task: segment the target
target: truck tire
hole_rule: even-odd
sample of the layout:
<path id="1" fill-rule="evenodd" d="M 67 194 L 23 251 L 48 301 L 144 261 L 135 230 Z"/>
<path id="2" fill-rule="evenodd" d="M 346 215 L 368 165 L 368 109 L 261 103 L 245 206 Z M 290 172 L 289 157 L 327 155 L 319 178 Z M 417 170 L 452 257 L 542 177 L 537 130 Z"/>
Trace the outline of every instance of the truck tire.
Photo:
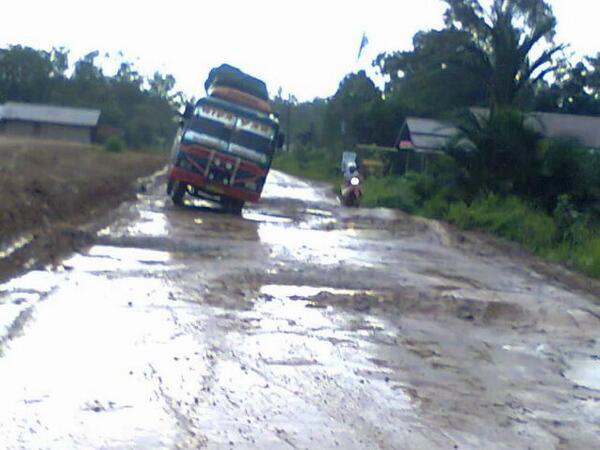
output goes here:
<path id="1" fill-rule="evenodd" d="M 173 203 L 177 206 L 183 206 L 183 198 L 186 192 L 186 185 L 178 181 L 174 181 L 170 187 L 170 196 Z"/>
<path id="2" fill-rule="evenodd" d="M 239 200 L 223 198 L 221 202 L 224 211 L 229 214 L 234 215 L 241 215 L 242 210 L 245 202 Z"/>

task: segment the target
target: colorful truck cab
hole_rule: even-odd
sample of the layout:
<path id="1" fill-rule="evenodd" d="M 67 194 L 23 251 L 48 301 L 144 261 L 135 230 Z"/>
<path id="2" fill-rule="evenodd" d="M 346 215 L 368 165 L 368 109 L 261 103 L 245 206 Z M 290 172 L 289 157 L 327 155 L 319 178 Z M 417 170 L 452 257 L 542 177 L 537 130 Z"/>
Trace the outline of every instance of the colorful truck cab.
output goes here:
<path id="1" fill-rule="evenodd" d="M 231 212 L 240 212 L 244 202 L 257 202 L 260 198 L 276 147 L 282 146 L 282 137 L 279 132 L 279 124 L 277 118 L 271 113 L 268 101 L 243 91 L 237 86 L 224 86 L 219 84 L 217 79 L 217 86 L 212 85 L 208 90 L 209 96 L 198 101 L 192 111 L 188 111 L 174 144 L 172 159 L 167 191 L 175 204 L 181 204 L 186 193 L 192 196 L 220 201 L 225 209 Z"/>

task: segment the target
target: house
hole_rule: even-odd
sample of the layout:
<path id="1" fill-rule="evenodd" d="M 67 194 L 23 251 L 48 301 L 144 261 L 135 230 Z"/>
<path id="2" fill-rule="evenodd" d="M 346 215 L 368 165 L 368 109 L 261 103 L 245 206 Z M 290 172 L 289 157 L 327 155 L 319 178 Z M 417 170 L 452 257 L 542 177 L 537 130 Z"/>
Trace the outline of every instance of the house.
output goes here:
<path id="1" fill-rule="evenodd" d="M 25 103 L 8 102 L 0 106 L 0 135 L 38 138 L 68 141 L 82 143 L 90 143 L 96 128 L 100 114 L 99 110 L 68 107 Z"/>
<path id="2" fill-rule="evenodd" d="M 600 116 L 592 116 L 565 114 L 537 112 L 532 112 L 527 115 L 526 124 L 546 137 L 551 138 L 568 139 L 572 139 L 590 150 L 600 150 Z M 480 117 L 487 117 L 489 110 L 482 108 L 471 108 L 472 113 Z"/>
<path id="3" fill-rule="evenodd" d="M 458 133 L 458 129 L 448 123 L 436 120 L 413 117 L 408 117 L 405 121 L 401 129 L 396 142 L 395 147 L 400 150 L 409 150 L 418 154 L 432 154 L 439 153 L 452 137 Z"/>
<path id="4" fill-rule="evenodd" d="M 452 137 L 459 135 L 459 130 L 449 123 L 437 120 L 413 117 L 408 117 L 402 125 L 394 146 L 402 162 L 402 172 L 409 170 L 425 171 L 429 159 L 443 152 L 444 148 Z M 527 115 L 527 124 L 545 136 L 551 138 L 558 138 L 573 139 L 590 150 L 600 151 L 600 117 L 551 113 L 533 112 Z M 482 108 L 471 108 L 471 112 L 483 119 L 489 114 L 489 110 Z"/>
<path id="5" fill-rule="evenodd" d="M 402 173 L 411 170 L 416 170 L 421 171 L 426 170 L 428 157 L 440 154 L 451 138 L 458 134 L 459 130 L 455 127 L 448 123 L 437 120 L 413 117 L 408 117 L 403 124 L 396 140 L 395 147 L 402 155 Z"/>

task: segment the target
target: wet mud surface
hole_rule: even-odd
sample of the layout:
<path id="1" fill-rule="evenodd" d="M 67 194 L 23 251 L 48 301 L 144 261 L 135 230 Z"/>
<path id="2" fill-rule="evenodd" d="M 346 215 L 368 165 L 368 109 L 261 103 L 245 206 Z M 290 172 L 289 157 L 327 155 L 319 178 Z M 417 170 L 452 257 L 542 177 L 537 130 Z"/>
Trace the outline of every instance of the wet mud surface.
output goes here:
<path id="1" fill-rule="evenodd" d="M 206 448 L 333 449 L 594 448 L 600 440 L 600 310 L 595 293 L 552 277 L 522 256 L 505 253 L 473 236 L 459 239 L 445 226 L 386 210 L 343 210 L 326 189 L 272 171 L 261 204 L 247 207 L 241 217 L 227 216 L 193 203 L 180 210 L 168 203 L 159 184 L 121 208 L 113 223 L 99 232 L 92 247 L 47 270 L 33 270 L 0 285 L 0 448 Z"/>

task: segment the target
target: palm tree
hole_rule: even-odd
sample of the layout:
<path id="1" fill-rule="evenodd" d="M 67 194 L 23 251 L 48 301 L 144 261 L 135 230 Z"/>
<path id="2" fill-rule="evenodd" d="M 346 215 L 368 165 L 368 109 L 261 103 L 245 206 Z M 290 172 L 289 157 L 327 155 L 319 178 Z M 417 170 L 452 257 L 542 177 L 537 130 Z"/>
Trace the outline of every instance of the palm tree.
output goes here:
<path id="1" fill-rule="evenodd" d="M 492 110 L 513 106 L 520 92 L 527 86 L 541 80 L 545 76 L 558 68 L 552 63 L 555 54 L 565 49 L 565 45 L 553 45 L 553 38 L 556 25 L 556 20 L 549 5 L 543 0 L 493 0 L 491 7 L 484 8 L 478 0 L 444 0 L 448 5 L 445 19 L 448 27 L 460 29 L 469 33 L 473 41 L 462 48 L 461 59 L 468 69 L 477 73 L 488 88 Z M 548 42 L 541 52 L 532 58 L 534 48 L 542 45 L 543 39 Z"/>

